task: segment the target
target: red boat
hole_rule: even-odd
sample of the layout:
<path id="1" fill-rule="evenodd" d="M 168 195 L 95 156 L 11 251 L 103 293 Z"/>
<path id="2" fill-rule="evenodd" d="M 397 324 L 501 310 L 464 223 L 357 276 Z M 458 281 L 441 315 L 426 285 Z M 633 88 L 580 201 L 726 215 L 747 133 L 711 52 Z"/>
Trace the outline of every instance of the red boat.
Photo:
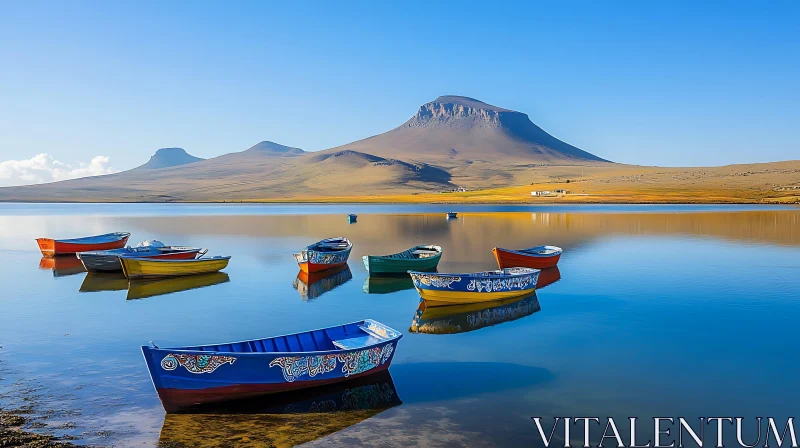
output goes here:
<path id="1" fill-rule="evenodd" d="M 561 248 L 554 246 L 539 246 L 526 249 L 513 250 L 501 248 L 493 248 L 492 251 L 497 261 L 498 265 L 501 269 L 516 267 L 525 267 L 539 269 L 543 269 L 556 266 L 563 251 Z"/>
<path id="2" fill-rule="evenodd" d="M 336 237 L 319 241 L 309 246 L 305 249 L 298 253 L 293 254 L 302 272 L 311 273 L 319 272 L 339 267 L 346 264 L 353 245 L 347 238 L 341 237 Z"/>
<path id="3" fill-rule="evenodd" d="M 43 255 L 47 257 L 64 254 L 74 254 L 80 252 L 115 249 L 124 247 L 131 233 L 123 232 L 116 232 L 107 234 L 71 239 L 56 240 L 47 238 L 39 238 L 36 240 Z"/>

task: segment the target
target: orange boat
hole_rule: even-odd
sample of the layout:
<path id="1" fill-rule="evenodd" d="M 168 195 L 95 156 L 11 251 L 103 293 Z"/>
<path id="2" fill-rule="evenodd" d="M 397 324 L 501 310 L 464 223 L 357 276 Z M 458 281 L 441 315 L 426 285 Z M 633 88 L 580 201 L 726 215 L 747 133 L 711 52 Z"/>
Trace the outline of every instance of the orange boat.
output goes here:
<path id="1" fill-rule="evenodd" d="M 47 257 L 64 254 L 74 254 L 80 252 L 115 249 L 124 247 L 131 233 L 123 232 L 112 233 L 81 238 L 57 240 L 46 238 L 39 238 L 36 240 L 43 255 Z"/>
<path id="2" fill-rule="evenodd" d="M 298 253 L 293 254 L 300 268 L 303 272 L 310 273 L 319 272 L 339 267 L 347 263 L 352 248 L 352 244 L 347 238 L 341 237 L 336 237 L 319 241 L 309 246 L 305 249 Z"/>
<path id="3" fill-rule="evenodd" d="M 499 248 L 493 248 L 492 251 L 496 259 L 500 269 L 515 267 L 525 267 L 539 269 L 545 269 L 551 267 L 556 266 L 563 251 L 561 248 L 554 246 L 539 246 L 526 249 L 514 250 Z"/>

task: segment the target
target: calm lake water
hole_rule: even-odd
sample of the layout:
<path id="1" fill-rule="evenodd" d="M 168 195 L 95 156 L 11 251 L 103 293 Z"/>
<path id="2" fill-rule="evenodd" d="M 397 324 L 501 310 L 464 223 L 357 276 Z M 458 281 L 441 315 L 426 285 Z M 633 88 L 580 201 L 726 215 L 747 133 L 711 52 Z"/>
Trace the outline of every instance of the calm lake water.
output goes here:
<path id="1" fill-rule="evenodd" d="M 77 443 L 122 446 L 262 446 L 309 442 L 314 445 L 532 446 L 539 439 L 531 416 L 695 417 L 700 416 L 795 416 L 800 399 L 797 324 L 800 319 L 800 208 L 731 206 L 410 206 L 192 205 L 120 204 L 92 205 L 0 204 L 0 285 L 0 406 L 31 406 L 38 431 L 78 437 Z M 404 332 L 388 375 L 340 388 L 231 406 L 202 415 L 164 415 L 138 347 L 152 340 L 161 346 L 213 343 L 256 338 L 339 324 L 370 317 Z M 496 268 L 490 248 L 552 244 L 565 248 L 557 272 L 550 271 L 535 297 L 492 310 L 461 309 L 420 317 L 418 295 L 407 280 L 368 278 L 360 256 L 397 252 L 418 244 L 439 244 L 445 249 L 439 271 L 471 272 Z M 34 238 L 44 236 L 66 238 L 115 231 L 131 231 L 131 245 L 145 239 L 210 248 L 209 253 L 234 257 L 224 274 L 161 282 L 131 284 L 117 276 L 87 275 L 73 259 L 41 260 Z M 348 269 L 326 278 L 300 278 L 291 254 L 316 240 L 345 235 L 355 243 Z M 309 414 L 310 403 L 337 402 L 349 390 L 366 396 L 353 411 Z M 408 331 L 428 319 L 449 321 L 459 334 L 421 334 Z M 360 213 L 357 224 L 347 224 L 345 213 Z M 460 218 L 447 221 L 443 212 L 456 209 Z"/>

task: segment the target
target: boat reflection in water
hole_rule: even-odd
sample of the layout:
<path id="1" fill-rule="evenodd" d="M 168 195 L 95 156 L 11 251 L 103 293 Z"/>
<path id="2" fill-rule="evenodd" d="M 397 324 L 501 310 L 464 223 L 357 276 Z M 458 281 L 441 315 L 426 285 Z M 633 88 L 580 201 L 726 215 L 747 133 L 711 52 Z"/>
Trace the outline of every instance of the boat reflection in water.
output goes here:
<path id="1" fill-rule="evenodd" d="M 325 271 L 309 273 L 301 270 L 293 283 L 293 287 L 298 291 L 303 300 L 307 300 L 314 299 L 331 290 L 347 282 L 352 279 L 352 273 L 348 265 L 344 265 Z"/>
<path id="2" fill-rule="evenodd" d="M 127 290 L 129 281 L 121 272 L 88 272 L 83 281 L 79 290 L 81 292 L 91 292 L 118 291 Z"/>
<path id="3" fill-rule="evenodd" d="M 39 264 L 39 268 L 45 270 L 52 270 L 54 277 L 61 277 L 86 272 L 86 270 L 80 260 L 73 253 L 68 255 L 58 255 L 51 257 L 42 257 Z"/>
<path id="4" fill-rule="evenodd" d="M 387 276 L 368 276 L 362 288 L 363 292 L 369 294 L 386 294 L 406 290 L 414 289 L 413 280 L 406 274 L 401 275 Z"/>
<path id="5" fill-rule="evenodd" d="M 540 270 L 540 274 L 537 282 L 536 289 L 539 290 L 560 280 L 562 276 L 557 265 L 553 267 Z"/>
<path id="6" fill-rule="evenodd" d="M 223 283 L 230 281 L 229 274 L 222 272 L 213 272 L 213 273 L 176 277 L 156 279 L 133 279 L 129 281 L 127 299 L 140 299 L 167 294 L 211 286 Z"/>
<path id="7" fill-rule="evenodd" d="M 424 299 L 421 300 L 412 322 L 409 331 L 413 333 L 440 334 L 450 334 L 467 332 L 526 317 L 540 310 L 540 305 L 535 292 L 525 296 L 507 299 L 497 301 L 439 307 L 429 307 Z"/>
<path id="8" fill-rule="evenodd" d="M 292 446 L 311 441 L 361 422 L 388 409 L 402 404 L 388 370 L 356 379 L 331 385 L 243 400 L 193 407 L 186 413 L 166 415 L 161 431 L 158 446 L 204 447 L 219 446 Z"/>

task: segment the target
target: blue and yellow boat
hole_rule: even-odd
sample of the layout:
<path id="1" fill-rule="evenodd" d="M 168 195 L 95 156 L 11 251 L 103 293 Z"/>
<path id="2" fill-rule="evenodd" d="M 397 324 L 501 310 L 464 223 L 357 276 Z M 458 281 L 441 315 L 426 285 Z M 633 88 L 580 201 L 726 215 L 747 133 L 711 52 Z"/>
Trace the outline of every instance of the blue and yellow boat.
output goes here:
<path id="1" fill-rule="evenodd" d="M 529 268 L 507 268 L 502 270 L 460 274 L 450 273 L 429 273 L 409 271 L 415 287 L 421 296 L 427 301 L 429 306 L 456 305 L 460 304 L 485 302 L 510 298 L 529 294 L 535 290 L 540 270 Z"/>

